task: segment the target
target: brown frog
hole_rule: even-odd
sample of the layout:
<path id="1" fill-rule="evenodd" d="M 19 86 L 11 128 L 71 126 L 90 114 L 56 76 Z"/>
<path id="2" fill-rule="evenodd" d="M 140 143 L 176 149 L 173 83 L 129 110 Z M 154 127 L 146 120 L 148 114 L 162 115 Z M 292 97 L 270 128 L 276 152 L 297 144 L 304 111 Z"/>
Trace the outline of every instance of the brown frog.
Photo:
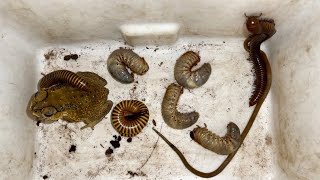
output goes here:
<path id="1" fill-rule="evenodd" d="M 108 114 L 112 107 L 113 103 L 109 100 L 107 100 L 109 92 L 109 90 L 103 86 L 107 85 L 107 81 L 101 77 L 94 73 L 90 72 L 78 72 L 73 74 L 77 76 L 87 83 L 86 90 L 80 88 L 69 83 L 65 81 L 61 81 L 61 83 L 57 83 L 52 86 L 45 88 L 39 88 L 40 90 L 31 97 L 29 109 L 32 113 L 39 120 L 43 122 L 49 122 L 56 121 L 60 119 L 65 120 L 69 122 L 84 122 L 86 125 L 81 128 L 82 129 L 89 127 L 93 128 L 99 122 Z M 53 82 L 56 80 L 52 80 Z"/>

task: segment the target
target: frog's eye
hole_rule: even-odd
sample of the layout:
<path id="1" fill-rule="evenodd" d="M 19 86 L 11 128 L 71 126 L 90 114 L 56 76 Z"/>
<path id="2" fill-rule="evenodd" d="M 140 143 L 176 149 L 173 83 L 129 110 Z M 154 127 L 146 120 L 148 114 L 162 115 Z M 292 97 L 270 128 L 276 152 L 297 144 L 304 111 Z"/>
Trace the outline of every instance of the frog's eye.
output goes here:
<path id="1" fill-rule="evenodd" d="M 56 113 L 58 111 L 53 107 L 47 107 L 43 108 L 41 112 L 43 116 L 44 115 L 46 117 L 50 117 Z"/>
<path id="2" fill-rule="evenodd" d="M 35 93 L 34 97 L 36 102 L 39 102 L 43 100 L 47 97 L 47 91 L 41 90 L 39 91 L 36 93 Z"/>

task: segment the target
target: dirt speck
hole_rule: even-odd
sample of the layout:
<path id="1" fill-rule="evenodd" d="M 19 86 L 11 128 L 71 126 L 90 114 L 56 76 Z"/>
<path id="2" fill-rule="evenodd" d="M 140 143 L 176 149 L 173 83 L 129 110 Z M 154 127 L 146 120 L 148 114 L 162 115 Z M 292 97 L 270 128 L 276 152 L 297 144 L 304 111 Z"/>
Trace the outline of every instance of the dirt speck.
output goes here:
<path id="1" fill-rule="evenodd" d="M 108 157 L 110 157 L 113 152 L 113 148 L 112 150 L 110 147 L 106 150 L 105 155 Z"/>
<path id="2" fill-rule="evenodd" d="M 160 67 L 163 65 L 163 62 L 159 62 L 161 63 L 157 65 Z"/>
<path id="3" fill-rule="evenodd" d="M 80 57 L 76 54 L 71 54 L 71 59 L 76 60 Z"/>
<path id="4" fill-rule="evenodd" d="M 269 145 L 267 146 L 272 145 L 272 136 L 271 138 L 268 134 L 265 138 L 265 141 L 266 145 Z"/>
<path id="5" fill-rule="evenodd" d="M 136 93 L 137 85 L 138 85 L 136 81 L 135 83 L 131 89 L 129 91 L 130 97 L 131 99 L 135 99 L 137 95 Z"/>
<path id="6" fill-rule="evenodd" d="M 66 55 L 65 57 L 64 55 L 64 60 L 67 61 L 69 61 L 71 59 L 71 55 Z"/>
<path id="7" fill-rule="evenodd" d="M 135 176 L 146 176 L 146 174 L 145 173 L 141 171 L 142 172 L 137 172 L 127 171 L 127 175 L 130 175 L 130 179 L 131 178 Z"/>
<path id="8" fill-rule="evenodd" d="M 159 48 L 155 48 L 154 51 L 155 53 L 158 49 L 159 51 Z"/>
<path id="9" fill-rule="evenodd" d="M 135 173 L 137 172 L 128 171 L 127 174 L 130 175 L 131 178 L 139 174 Z"/>
<path id="10" fill-rule="evenodd" d="M 45 54 L 44 55 L 45 59 L 47 60 L 55 58 L 57 54 L 54 50 L 51 50 L 49 51 Z"/>
<path id="11" fill-rule="evenodd" d="M 76 145 L 71 145 L 70 150 L 69 148 L 69 153 L 77 151 L 76 150 Z"/>
<path id="12" fill-rule="evenodd" d="M 128 144 L 129 143 L 132 142 L 132 138 L 131 137 L 127 139 Z"/>
<path id="13" fill-rule="evenodd" d="M 111 145 L 115 148 L 119 148 L 120 147 L 120 143 L 117 141 L 112 141 L 114 140 L 110 141 Z"/>
<path id="14" fill-rule="evenodd" d="M 69 61 L 71 59 L 76 60 L 80 57 L 76 54 L 71 54 L 69 55 L 65 55 L 64 58 L 65 61 Z"/>
<path id="15" fill-rule="evenodd" d="M 41 122 L 42 121 L 37 121 L 36 125 L 39 126 Z"/>
<path id="16" fill-rule="evenodd" d="M 119 136 L 117 137 L 116 135 L 112 136 L 116 139 L 115 140 L 111 140 L 110 142 L 111 144 L 115 149 L 120 147 L 121 136 Z"/>
<path id="17" fill-rule="evenodd" d="M 44 174 L 43 179 L 47 179 L 48 177 L 49 176 L 45 175 Z"/>
<path id="18" fill-rule="evenodd" d="M 156 122 L 153 118 L 152 122 L 154 126 L 156 126 Z"/>

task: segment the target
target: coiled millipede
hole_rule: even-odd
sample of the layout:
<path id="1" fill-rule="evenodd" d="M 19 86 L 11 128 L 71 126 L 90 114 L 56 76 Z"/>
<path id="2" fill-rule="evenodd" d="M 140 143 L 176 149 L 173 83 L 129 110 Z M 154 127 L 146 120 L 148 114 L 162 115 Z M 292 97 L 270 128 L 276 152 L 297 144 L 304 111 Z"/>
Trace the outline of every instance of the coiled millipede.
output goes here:
<path id="1" fill-rule="evenodd" d="M 122 136 L 131 137 L 135 136 L 141 132 L 142 130 L 146 125 L 149 119 L 149 112 L 147 106 L 143 103 L 137 100 L 124 100 L 117 104 L 112 111 L 111 117 L 112 124 L 113 126 Z"/>
<path id="2" fill-rule="evenodd" d="M 133 73 L 135 73 L 139 75 L 143 75 L 144 74 L 148 71 L 149 67 L 146 61 L 136 53 L 129 49 L 120 48 L 112 52 L 108 58 L 107 63 L 107 67 L 109 72 L 113 78 L 122 83 L 129 84 L 127 83 L 131 83 L 134 81 L 134 77 Z M 133 72 L 131 73 L 130 74 L 126 67 L 127 67 Z"/>
<path id="3" fill-rule="evenodd" d="M 67 70 L 56 70 L 58 71 L 54 71 L 44 76 L 39 82 L 39 89 L 48 88 L 51 86 L 61 82 L 68 83 L 76 87 L 84 90 L 88 90 L 88 83 L 82 78 L 75 73 L 72 72 Z"/>
<path id="4" fill-rule="evenodd" d="M 207 82 L 211 73 L 211 65 L 208 63 L 204 63 L 201 67 L 196 70 L 192 71 L 192 67 L 197 65 L 200 61 L 200 56 L 196 53 L 192 51 L 187 51 L 177 59 L 174 69 L 174 76 L 176 80 L 179 84 L 185 88 L 190 89 L 196 88 L 201 86 Z"/>
<path id="5" fill-rule="evenodd" d="M 192 112 L 184 113 L 180 113 L 177 109 L 177 105 L 180 97 L 183 92 L 183 87 L 177 84 L 173 83 L 168 86 L 163 99 L 161 109 L 162 115 L 164 120 L 166 124 L 172 128 L 177 129 L 184 129 L 196 123 L 199 117 L 199 113 L 194 111 Z"/>

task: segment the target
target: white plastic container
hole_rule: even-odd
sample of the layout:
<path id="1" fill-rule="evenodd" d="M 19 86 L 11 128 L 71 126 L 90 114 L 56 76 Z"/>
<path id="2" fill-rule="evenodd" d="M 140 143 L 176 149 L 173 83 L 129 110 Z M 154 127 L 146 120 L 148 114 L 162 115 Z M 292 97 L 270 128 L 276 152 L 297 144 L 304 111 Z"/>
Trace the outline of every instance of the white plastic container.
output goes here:
<path id="1" fill-rule="evenodd" d="M 259 1 L 255 0 L 231 1 L 206 0 L 198 1 L 189 0 L 165 1 L 128 0 L 118 1 L 50 0 L 46 1 L 26 0 L 0 1 L 0 87 L 0 155 L 0 179 L 92 179 L 200 179 L 185 168 L 178 157 L 152 130 L 152 118 L 158 123 L 156 127 L 181 150 L 192 165 L 199 170 L 207 172 L 214 170 L 225 158 L 204 149 L 190 139 L 189 133 L 195 126 L 182 130 L 170 129 L 162 120 L 160 108 L 165 89 L 173 80 L 173 66 L 176 59 L 187 50 L 193 50 L 200 53 L 201 63 L 208 62 L 212 65 L 212 73 L 209 80 L 203 87 L 189 91 L 185 91 L 180 100 L 178 109 L 183 112 L 195 110 L 201 114 L 197 125 L 207 124 L 209 129 L 222 136 L 226 131 L 226 126 L 229 121 L 235 122 L 243 130 L 253 109 L 248 107 L 248 101 L 252 88 L 253 78 L 247 52 L 243 48 L 242 43 L 247 36 L 244 13 L 255 14 L 262 12 L 264 17 L 273 18 L 276 24 L 277 33 L 262 46 L 272 64 L 273 80 L 272 88 L 252 128 L 239 152 L 227 167 L 216 179 L 318 179 L 320 175 L 320 133 L 319 129 L 320 105 L 320 1 L 295 0 L 271 0 Z M 110 91 L 109 99 L 116 103 L 125 99 L 137 99 L 145 102 L 151 113 L 148 126 L 129 144 L 123 136 L 120 148 L 114 149 L 114 153 L 107 157 L 104 152 L 111 146 L 109 142 L 117 134 L 110 122 L 110 114 L 92 130 L 79 130 L 83 123 L 68 123 L 61 121 L 51 124 L 38 125 L 27 116 L 26 110 L 30 96 L 36 92 L 36 85 L 42 74 L 59 69 L 66 69 L 74 71 L 91 71 L 97 73 L 108 81 L 107 87 Z M 145 76 L 136 76 L 137 83 L 126 85 L 116 82 L 107 71 L 106 60 L 109 54 L 118 47 L 130 47 L 146 59 L 151 67 Z M 80 55 L 77 61 L 64 61 L 63 57 L 71 53 Z M 77 145 L 76 151 L 69 153 L 70 145 Z"/>

